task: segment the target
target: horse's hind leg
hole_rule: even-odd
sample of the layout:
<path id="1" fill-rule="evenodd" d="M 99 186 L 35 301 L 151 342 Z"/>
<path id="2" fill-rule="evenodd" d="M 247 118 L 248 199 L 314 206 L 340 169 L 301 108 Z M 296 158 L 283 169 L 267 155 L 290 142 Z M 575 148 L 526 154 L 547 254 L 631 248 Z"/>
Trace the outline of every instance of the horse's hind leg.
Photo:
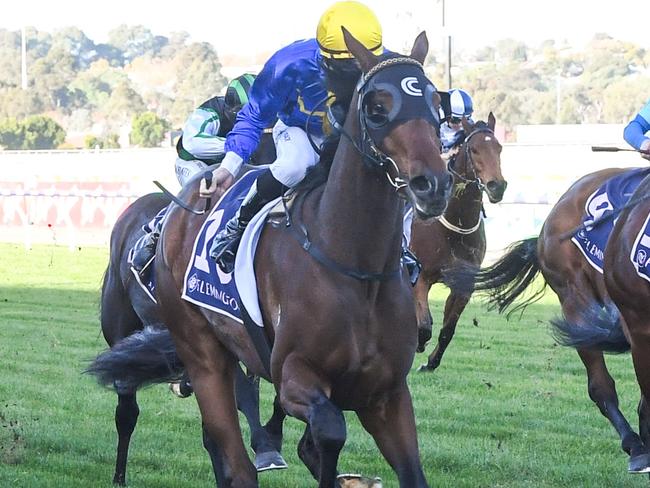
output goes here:
<path id="1" fill-rule="evenodd" d="M 286 414 L 280 402 L 280 398 L 276 394 L 273 404 L 273 414 L 264 426 L 264 428 L 273 441 L 275 449 L 279 452 L 282 452 L 283 428 L 284 419 L 286 418 Z"/>
<path id="2" fill-rule="evenodd" d="M 212 341 L 197 341 L 202 351 L 191 351 L 196 354 L 195 364 L 191 362 L 187 356 L 180 356 L 188 369 L 201 414 L 204 428 L 204 444 L 211 458 L 218 487 L 232 488 L 252 488 L 258 486 L 256 471 L 248 457 L 242 439 L 236 407 L 234 385 L 234 370 L 237 363 L 216 340 Z"/>
<path id="3" fill-rule="evenodd" d="M 113 484 L 126 485 L 126 470 L 130 440 L 136 425 L 139 414 L 139 408 L 136 399 L 136 391 L 116 386 L 118 398 L 118 404 L 115 411 L 115 422 L 118 435 L 118 441 L 115 471 L 113 480 Z"/>
<path id="4" fill-rule="evenodd" d="M 236 369 L 236 391 L 237 407 L 245 416 L 248 422 L 251 433 L 251 446 L 255 454 L 255 466 L 258 471 L 262 471 L 274 469 L 282 469 L 287 467 L 286 463 L 279 452 L 276 448 L 276 444 L 274 440 L 260 423 L 259 408 L 259 379 L 246 375 L 239 364 Z"/>
<path id="5" fill-rule="evenodd" d="M 370 408 L 357 412 L 359 418 L 363 426 L 373 437 L 384 457 L 396 473 L 399 481 L 399 486 L 403 488 L 421 488 L 428 487 L 420 462 L 412 400 L 407 386 L 405 384 L 386 401 Z"/>
<path id="6" fill-rule="evenodd" d="M 420 370 L 426 370 L 433 371 L 440 365 L 443 356 L 454 335 L 457 324 L 460 317 L 470 299 L 470 295 L 457 293 L 452 290 L 446 301 L 444 312 L 443 324 L 438 337 L 438 342 L 434 350 L 429 357 L 426 365 L 421 365 Z"/>
<path id="7" fill-rule="evenodd" d="M 102 332 L 109 346 L 113 346 L 117 342 L 142 328 L 142 322 L 134 310 L 120 279 L 118 267 L 119 263 L 111 262 L 104 276 L 101 299 L 100 317 Z M 118 436 L 115 470 L 113 483 L 120 485 L 126 485 L 126 470 L 130 440 L 136 426 L 139 413 L 135 390 L 119 385 L 114 385 L 118 398 L 118 403 L 115 410 L 115 423 Z"/>
<path id="8" fill-rule="evenodd" d="M 634 473 L 640 469 L 639 463 L 647 465 L 647 451 L 638 434 L 635 433 L 619 408 L 619 403 L 614 381 L 607 369 L 602 352 L 583 349 L 577 349 L 578 353 L 587 370 L 589 396 L 603 414 L 615 428 L 621 439 L 621 448 L 630 455 L 629 470 Z"/>

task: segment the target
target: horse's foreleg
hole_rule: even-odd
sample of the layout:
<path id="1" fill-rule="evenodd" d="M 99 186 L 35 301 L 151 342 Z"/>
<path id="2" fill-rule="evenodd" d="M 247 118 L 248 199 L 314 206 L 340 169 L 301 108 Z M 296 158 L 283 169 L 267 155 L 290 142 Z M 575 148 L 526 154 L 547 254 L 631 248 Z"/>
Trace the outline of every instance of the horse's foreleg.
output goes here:
<path id="1" fill-rule="evenodd" d="M 337 465 L 340 452 L 346 440 L 346 424 L 342 411 L 328 397 L 325 392 L 329 391 L 329 386 L 309 367 L 300 360 L 286 359 L 283 365 L 280 395 L 280 402 L 287 413 L 304 421 L 309 425 L 298 447 L 298 454 L 310 471 L 319 482 L 319 488 L 333 488 L 337 482 Z"/>
<path id="2" fill-rule="evenodd" d="M 614 381 L 607 369 L 602 352 L 582 349 L 577 349 L 578 353 L 587 370 L 589 396 L 599 409 L 602 414 L 607 418 L 617 431 L 621 439 L 621 447 L 630 457 L 630 471 L 637 471 L 637 459 L 643 463 L 647 462 L 637 456 L 647 457 L 647 451 L 639 436 L 634 432 L 629 423 L 619 408 L 619 403 Z"/>
<path id="3" fill-rule="evenodd" d="M 115 413 L 115 422 L 118 435 L 118 442 L 115 471 L 113 480 L 113 484 L 126 485 L 126 470 L 130 440 L 136 425 L 139 414 L 139 408 L 136 399 L 136 395 L 135 391 L 121 388 L 117 386 L 118 403 Z"/>
<path id="4" fill-rule="evenodd" d="M 288 466 L 276 448 L 274 440 L 262 426 L 260 422 L 259 409 L 259 378 L 249 377 L 242 369 L 240 364 L 236 369 L 236 395 L 237 407 L 246 417 L 251 433 L 251 446 L 255 453 L 255 466 L 258 471 L 263 471 L 273 469 L 282 469 Z"/>
<path id="5" fill-rule="evenodd" d="M 639 418 L 639 434 L 641 438 L 644 445 L 648 446 L 650 443 L 650 405 L 643 395 L 641 395 L 637 410 Z"/>
<path id="6" fill-rule="evenodd" d="M 418 345 L 417 352 L 424 352 L 428 341 L 429 341 L 432 335 L 432 319 L 429 307 L 428 297 L 429 291 L 431 287 L 431 283 L 427 282 L 423 277 L 420 277 L 413 290 L 416 309 L 416 314 L 418 329 Z"/>
<path id="7" fill-rule="evenodd" d="M 420 459 L 411 396 L 405 383 L 401 388 L 385 401 L 373 407 L 356 412 L 363 426 L 373 437 L 378 447 L 387 461 L 396 473 L 399 481 L 399 486 L 403 488 L 421 488 L 428 487 L 422 468 Z"/>
<path id="8" fill-rule="evenodd" d="M 438 342 L 434 350 L 429 357 L 426 365 L 424 365 L 419 369 L 434 371 L 440 364 L 443 356 L 454 335 L 458 321 L 461 315 L 470 299 L 470 295 L 462 294 L 452 291 L 446 300 L 444 312 L 443 324 L 438 337 Z"/>

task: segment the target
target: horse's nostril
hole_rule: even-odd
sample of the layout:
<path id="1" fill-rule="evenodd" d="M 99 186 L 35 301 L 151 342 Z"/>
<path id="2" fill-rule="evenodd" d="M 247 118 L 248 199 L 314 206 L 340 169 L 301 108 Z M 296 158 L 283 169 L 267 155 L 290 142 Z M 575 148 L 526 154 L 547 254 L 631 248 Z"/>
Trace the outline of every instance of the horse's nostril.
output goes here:
<path id="1" fill-rule="evenodd" d="M 419 176 L 414 178 L 410 181 L 410 185 L 412 190 L 417 193 L 425 193 L 431 191 L 433 187 L 430 180 L 423 176 Z"/>

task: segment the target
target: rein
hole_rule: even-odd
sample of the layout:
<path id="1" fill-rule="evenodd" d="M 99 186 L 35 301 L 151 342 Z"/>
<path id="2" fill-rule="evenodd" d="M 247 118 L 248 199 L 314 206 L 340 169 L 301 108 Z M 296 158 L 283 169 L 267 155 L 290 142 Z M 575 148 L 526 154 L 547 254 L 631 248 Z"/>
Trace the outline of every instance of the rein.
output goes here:
<path id="1" fill-rule="evenodd" d="M 286 215 L 286 226 L 290 228 L 290 233 L 307 253 L 318 262 L 325 267 L 346 276 L 354 278 L 361 281 L 387 281 L 401 275 L 401 265 L 394 270 L 383 273 L 370 272 L 359 270 L 345 266 L 328 257 L 325 253 L 311 242 L 306 226 L 301 222 L 298 223 L 299 231 L 292 220 L 292 212 L 300 208 L 306 197 L 314 188 L 311 189 L 301 194 L 296 200 L 290 210 L 285 207 Z"/>
<path id="2" fill-rule="evenodd" d="M 466 164 L 471 170 L 474 178 L 468 178 L 456 171 L 454 167 L 455 158 L 451 159 L 448 168 L 452 175 L 467 185 L 476 184 L 477 187 L 481 194 L 487 189 L 476 172 L 475 166 L 471 154 L 469 144 L 471 138 L 477 134 L 482 133 L 494 134 L 492 130 L 486 127 L 482 127 L 473 130 L 463 141 L 463 149 L 466 159 Z M 468 235 L 477 231 L 483 221 L 479 212 L 478 220 L 476 224 L 469 228 L 465 228 L 457 226 L 448 221 L 442 214 L 437 220 L 446 228 L 456 233 L 463 235 Z"/>
<path id="3" fill-rule="evenodd" d="M 608 214 L 606 214 L 595 220 L 589 223 L 583 223 L 557 237 L 562 242 L 571 237 L 576 233 L 582 230 L 588 230 L 615 219 L 624 211 L 628 210 L 645 201 L 650 199 L 650 193 L 648 193 L 639 197 L 629 200 L 628 203 L 623 206 L 613 210 Z"/>
<path id="4" fill-rule="evenodd" d="M 482 127 L 473 130 L 463 141 L 463 150 L 465 154 L 467 162 L 472 171 L 474 178 L 467 178 L 456 171 L 453 166 L 453 162 L 455 158 L 451 160 L 448 169 L 452 174 L 466 184 L 476 184 L 480 192 L 485 191 L 486 187 L 476 173 L 475 167 L 470 150 L 469 142 L 472 137 L 480 133 L 486 133 L 494 135 L 494 132 L 490 129 L 486 127 Z"/>
<path id="5" fill-rule="evenodd" d="M 363 161 L 378 169 L 383 170 L 390 185 L 398 192 L 409 185 L 408 180 L 402 177 L 396 163 L 393 159 L 378 148 L 376 142 L 370 134 L 363 108 L 364 97 L 370 90 L 372 77 L 386 68 L 399 65 L 407 65 L 418 66 L 422 71 L 422 65 L 416 60 L 406 57 L 388 58 L 374 66 L 361 78 L 357 87 L 357 110 L 360 135 L 359 143 L 350 135 L 338 121 L 328 105 L 327 114 L 328 120 L 334 130 L 345 137 L 354 148 L 362 157 Z M 291 234 L 311 257 L 325 267 L 346 276 L 362 281 L 388 281 L 401 275 L 402 271 L 401 263 L 396 269 L 381 273 L 364 271 L 345 266 L 330 258 L 310 240 L 309 233 L 305 225 L 300 221 L 296 227 L 292 221 L 292 211 L 298 210 L 311 190 L 301 195 L 292 207 L 291 211 L 287 211 L 286 226 L 291 228 Z M 388 115 L 385 122 L 374 129 L 382 129 L 392 121 Z M 321 103 L 326 103 L 330 97 L 326 97 Z M 432 110 L 433 117 L 437 116 L 437 111 Z M 399 91 L 390 92 L 399 96 Z M 313 114 L 313 110 L 308 119 L 307 124 Z M 381 88 L 389 88 L 384 84 Z M 392 114 L 394 118 L 399 114 Z M 313 148 L 313 141 L 309 138 Z M 399 107 L 396 100 L 393 102 Z"/>

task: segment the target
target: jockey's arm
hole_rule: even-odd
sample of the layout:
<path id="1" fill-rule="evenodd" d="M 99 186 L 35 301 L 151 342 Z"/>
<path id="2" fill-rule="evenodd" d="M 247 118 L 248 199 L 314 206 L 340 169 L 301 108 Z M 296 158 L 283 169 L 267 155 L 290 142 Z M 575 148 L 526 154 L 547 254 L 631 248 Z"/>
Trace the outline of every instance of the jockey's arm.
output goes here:
<path id="1" fill-rule="evenodd" d="M 637 150 L 643 151 L 642 156 L 647 159 L 650 159 L 650 139 L 645 135 L 650 129 L 650 102 L 648 102 L 628 125 L 624 128 L 624 138 L 627 143 Z"/>
<path id="2" fill-rule="evenodd" d="M 198 108 L 190 115 L 183 128 L 183 148 L 196 158 L 212 160 L 225 153 L 225 137 L 221 137 L 217 135 L 221 126 L 219 115 L 215 110 Z"/>
<path id="3" fill-rule="evenodd" d="M 287 105 L 291 93 L 296 90 L 295 83 L 296 77 L 290 66 L 284 66 L 274 55 L 266 64 L 256 79 L 249 94 L 249 101 L 238 114 L 235 125 L 226 138 L 225 147 L 226 154 L 220 166 L 214 170 L 213 184 L 207 189 L 203 179 L 200 191 L 202 195 L 213 194 L 220 186 L 224 191 L 232 184 L 244 161 L 248 160 L 259 144 L 260 136 L 264 129 L 274 123 L 280 111 Z"/>

